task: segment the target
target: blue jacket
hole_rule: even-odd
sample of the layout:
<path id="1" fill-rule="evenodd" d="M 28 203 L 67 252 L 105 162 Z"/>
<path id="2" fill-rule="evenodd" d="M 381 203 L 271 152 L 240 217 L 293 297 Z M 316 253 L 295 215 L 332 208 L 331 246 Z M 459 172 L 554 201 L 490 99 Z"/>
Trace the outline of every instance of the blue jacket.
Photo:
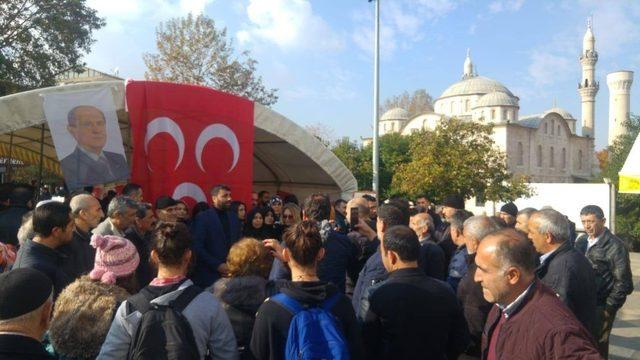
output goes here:
<path id="1" fill-rule="evenodd" d="M 228 221 L 229 225 L 227 234 L 224 233 L 224 229 L 215 208 L 211 208 L 197 215 L 192 226 L 193 241 L 192 248 L 196 256 L 196 264 L 195 271 L 192 278 L 195 284 L 204 288 L 208 287 L 221 277 L 217 269 L 219 265 L 225 263 L 230 248 L 240 237 L 240 224 L 236 214 L 232 211 L 226 211 Z"/>
<path id="2" fill-rule="evenodd" d="M 355 287 L 352 299 L 352 304 L 356 313 L 359 314 L 361 309 L 361 303 L 364 296 L 368 296 L 367 288 L 386 279 L 387 275 L 387 272 L 383 264 L 379 247 L 378 250 L 370 257 L 368 259 L 360 273 L 359 272 L 358 280 Z M 376 237 L 376 241 L 380 242 Z"/>
<path id="3" fill-rule="evenodd" d="M 468 265 L 466 260 L 468 254 L 465 244 L 457 249 L 451 259 L 448 270 L 447 283 L 449 283 L 455 292 L 457 291 L 457 286 L 460 281 L 468 271 Z"/>

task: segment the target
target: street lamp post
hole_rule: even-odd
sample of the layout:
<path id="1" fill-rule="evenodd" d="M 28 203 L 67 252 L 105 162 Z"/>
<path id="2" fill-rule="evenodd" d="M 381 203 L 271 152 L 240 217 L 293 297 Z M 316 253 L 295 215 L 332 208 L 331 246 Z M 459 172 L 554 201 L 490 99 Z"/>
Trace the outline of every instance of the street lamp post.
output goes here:
<path id="1" fill-rule="evenodd" d="M 373 0 L 375 3 L 375 9 L 374 60 L 374 70 L 373 93 L 373 156 L 372 163 L 373 167 L 372 182 L 372 188 L 376 195 L 376 199 L 379 200 L 379 152 L 378 131 L 379 93 L 379 26 L 380 0 Z"/>

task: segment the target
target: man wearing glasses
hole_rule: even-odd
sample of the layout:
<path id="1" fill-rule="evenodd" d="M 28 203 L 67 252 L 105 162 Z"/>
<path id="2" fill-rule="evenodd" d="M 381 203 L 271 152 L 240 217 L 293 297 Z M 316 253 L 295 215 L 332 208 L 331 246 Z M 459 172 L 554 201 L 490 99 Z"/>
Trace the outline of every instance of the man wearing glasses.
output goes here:
<path id="1" fill-rule="evenodd" d="M 128 179 L 129 171 L 125 157 L 121 154 L 102 150 L 107 142 L 106 120 L 104 114 L 95 106 L 82 105 L 75 107 L 69 111 L 67 129 L 78 144 L 73 152 L 61 160 L 61 166 L 67 185 L 70 190 L 82 187 L 112 182 L 119 180 Z"/>

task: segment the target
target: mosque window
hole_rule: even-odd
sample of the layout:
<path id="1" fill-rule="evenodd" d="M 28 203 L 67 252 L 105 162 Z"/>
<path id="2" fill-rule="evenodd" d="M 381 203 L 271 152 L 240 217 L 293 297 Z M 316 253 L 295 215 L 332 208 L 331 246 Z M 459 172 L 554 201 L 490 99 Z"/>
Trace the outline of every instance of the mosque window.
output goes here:
<path id="1" fill-rule="evenodd" d="M 544 133 L 547 134 L 548 132 L 548 123 L 545 122 L 544 127 Z"/>
<path id="2" fill-rule="evenodd" d="M 582 150 L 579 150 L 578 155 L 578 169 L 581 170 L 582 170 L 582 159 L 583 155 Z"/>
<path id="3" fill-rule="evenodd" d="M 503 108 L 502 115 L 502 120 L 507 120 L 507 110 L 504 110 Z"/>
<path id="4" fill-rule="evenodd" d="M 523 146 L 522 142 L 518 142 L 517 147 L 517 164 L 519 165 L 523 165 L 524 161 Z"/>
<path id="5" fill-rule="evenodd" d="M 470 101 L 468 100 L 469 99 L 465 100 L 465 112 L 468 112 L 469 110 Z"/>
<path id="6" fill-rule="evenodd" d="M 565 169 L 566 167 L 566 150 L 564 147 L 562 150 L 562 168 Z"/>
<path id="7" fill-rule="evenodd" d="M 561 134 L 561 127 L 559 124 L 557 130 L 557 135 L 560 136 Z"/>
<path id="8" fill-rule="evenodd" d="M 550 167 L 553 168 L 555 167 L 554 150 L 554 146 L 550 147 Z"/>
<path id="9" fill-rule="evenodd" d="M 542 167 L 542 146 L 540 145 L 538 145 L 537 150 L 537 165 L 538 167 Z"/>
<path id="10" fill-rule="evenodd" d="M 555 120 L 552 120 L 551 127 L 551 134 L 554 135 L 555 133 Z"/>
<path id="11" fill-rule="evenodd" d="M 495 108 L 494 110 L 493 108 L 491 111 L 491 120 L 495 120 L 496 112 Z"/>

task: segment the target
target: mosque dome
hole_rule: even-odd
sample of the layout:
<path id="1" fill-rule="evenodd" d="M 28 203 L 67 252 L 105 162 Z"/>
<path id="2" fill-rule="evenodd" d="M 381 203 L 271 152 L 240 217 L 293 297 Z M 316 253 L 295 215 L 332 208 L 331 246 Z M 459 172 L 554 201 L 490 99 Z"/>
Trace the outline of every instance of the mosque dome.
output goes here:
<path id="1" fill-rule="evenodd" d="M 380 121 L 408 121 L 409 119 L 409 113 L 404 109 L 397 107 L 399 108 L 393 108 L 385 112 L 380 119 Z"/>
<path id="2" fill-rule="evenodd" d="M 494 91 L 482 96 L 477 102 L 476 107 L 502 106 L 509 106 L 518 107 L 519 105 L 517 97 L 513 96 L 501 91 Z"/>
<path id="3" fill-rule="evenodd" d="M 480 94 L 487 94 L 493 92 L 501 92 L 511 97 L 515 97 L 508 88 L 507 88 L 498 81 L 482 76 L 472 76 L 474 77 L 469 77 L 455 83 L 448 87 L 442 94 L 439 99 L 456 96 Z"/>
<path id="4" fill-rule="evenodd" d="M 550 109 L 545 111 L 543 115 L 547 115 L 549 113 L 556 113 L 566 120 L 575 120 L 575 119 L 569 112 L 564 109 L 558 107 L 554 107 Z"/>

